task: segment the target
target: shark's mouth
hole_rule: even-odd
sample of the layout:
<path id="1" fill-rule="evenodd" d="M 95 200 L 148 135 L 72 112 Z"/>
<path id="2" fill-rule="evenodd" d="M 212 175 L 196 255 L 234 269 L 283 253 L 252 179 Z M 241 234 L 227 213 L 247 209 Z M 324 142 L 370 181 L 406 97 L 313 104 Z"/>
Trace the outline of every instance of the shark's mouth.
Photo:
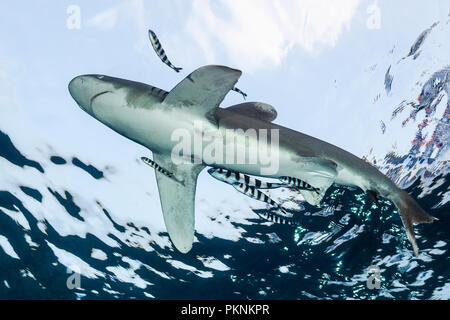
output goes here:
<path id="1" fill-rule="evenodd" d="M 102 95 L 107 93 L 111 93 L 113 91 L 105 91 L 101 92 L 95 95 L 90 99 L 90 103 L 89 106 L 92 111 L 92 104 L 95 99 Z"/>

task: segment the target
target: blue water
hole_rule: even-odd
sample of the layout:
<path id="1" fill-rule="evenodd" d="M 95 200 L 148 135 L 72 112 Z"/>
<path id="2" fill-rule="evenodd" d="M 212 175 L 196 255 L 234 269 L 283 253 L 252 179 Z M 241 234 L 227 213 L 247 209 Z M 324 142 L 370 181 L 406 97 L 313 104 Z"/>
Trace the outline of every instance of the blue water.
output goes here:
<path id="1" fill-rule="evenodd" d="M 387 201 L 381 201 L 382 209 L 377 208 L 364 193 L 353 188 L 329 188 L 322 208 L 315 208 L 303 203 L 302 210 L 291 211 L 302 226 L 295 229 L 284 225 L 262 224 L 256 213 L 253 225 L 233 223 L 233 227 L 245 229 L 247 238 L 259 239 L 253 243 L 243 239 L 236 242 L 216 238 L 210 239 L 196 233 L 198 240 L 189 254 L 184 255 L 152 241 L 153 231 L 144 226 L 137 227 L 132 223 L 121 225 L 114 221 L 106 208 L 103 212 L 119 232 L 134 232 L 144 238 L 154 250 L 150 252 L 131 245 L 110 234 L 122 246 L 114 248 L 88 233 L 86 238 L 59 235 L 49 222 L 45 222 L 45 233 L 34 215 L 24 206 L 17 195 L 33 197 L 45 209 L 42 203 L 44 197 L 53 197 L 62 204 L 62 212 L 82 221 L 80 210 L 69 192 L 62 195 L 48 187 L 48 193 L 43 194 L 31 185 L 19 186 L 13 191 L 0 191 L 0 235 L 6 238 L 18 257 L 13 257 L 0 248 L 0 299 L 147 299 L 153 297 L 159 299 L 412 299 L 449 298 L 450 284 L 449 254 L 450 232 L 449 204 L 438 205 L 442 198 L 442 193 L 449 190 L 450 176 L 436 175 L 433 183 L 445 181 L 423 197 L 418 199 L 419 204 L 439 220 L 429 225 L 416 226 L 420 255 L 415 259 L 395 207 Z M 67 267 L 59 262 L 48 242 L 82 259 L 91 267 L 103 273 L 105 277 L 91 278 L 81 275 L 80 288 L 70 289 L 66 285 L 69 275 Z M 43 166 L 32 159 L 27 159 L 14 145 L 13 138 L 0 132 L 0 156 L 19 167 L 33 167 L 45 176 Z M 61 167 L 71 163 L 90 174 L 92 179 L 103 179 L 103 173 L 92 166 L 86 165 L 81 158 L 66 159 L 51 157 L 49 164 Z M 230 268 L 222 271 L 209 269 L 206 277 L 197 270 L 206 270 L 199 257 L 214 257 Z M 380 289 L 369 289 L 367 285 L 368 266 L 377 265 L 381 271 Z M 130 276 L 151 283 L 144 286 L 121 279 L 111 270 L 111 266 L 121 266 L 124 273 L 131 268 L 135 273 Z M 6 213 L 5 209 L 14 212 L 22 212 L 31 229 L 26 230 Z M 417 179 L 407 190 L 416 200 L 424 189 L 422 180 Z M 97 248 L 106 253 L 106 260 L 94 259 L 91 254 L 92 248 Z M 192 270 L 177 268 L 167 261 L 167 257 L 190 266 Z M 146 265 L 133 266 L 136 261 Z M 25 240 L 27 234 L 34 243 Z"/>

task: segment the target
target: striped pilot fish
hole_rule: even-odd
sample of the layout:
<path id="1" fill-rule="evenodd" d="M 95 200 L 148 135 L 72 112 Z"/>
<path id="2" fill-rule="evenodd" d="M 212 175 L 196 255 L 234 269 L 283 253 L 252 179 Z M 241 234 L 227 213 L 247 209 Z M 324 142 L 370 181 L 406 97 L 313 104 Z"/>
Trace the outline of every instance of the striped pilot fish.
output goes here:
<path id="1" fill-rule="evenodd" d="M 174 177 L 173 173 L 170 172 L 166 169 L 162 167 L 151 159 L 145 157 L 141 157 L 141 160 L 146 164 L 153 168 L 164 175 L 177 181 L 179 181 Z"/>
<path id="2" fill-rule="evenodd" d="M 221 181 L 232 185 L 240 183 L 243 183 L 250 186 L 255 187 L 259 189 L 273 189 L 282 187 L 282 184 L 265 182 L 260 180 L 241 173 L 225 169 L 219 168 L 211 168 L 207 171 L 211 176 Z"/>
<path id="3" fill-rule="evenodd" d="M 277 214 L 272 213 L 265 211 L 261 212 L 256 213 L 257 215 L 266 220 L 279 224 L 283 224 L 297 226 L 300 224 L 298 222 L 288 218 L 281 216 Z"/>
<path id="4" fill-rule="evenodd" d="M 243 96 L 244 100 L 246 100 L 247 94 L 239 89 L 240 88 L 234 87 L 233 86 L 232 91 L 234 91 L 241 94 Z"/>
<path id="5" fill-rule="evenodd" d="M 283 176 L 278 179 L 281 181 L 285 184 L 291 186 L 292 186 L 298 189 L 303 190 L 313 191 L 319 194 L 320 189 L 319 188 L 315 188 L 309 184 L 299 179 L 291 177 L 285 176 Z"/>
<path id="6" fill-rule="evenodd" d="M 269 204 L 273 206 L 284 213 L 286 213 L 282 207 L 277 203 L 265 194 L 259 190 L 252 186 L 247 185 L 243 183 L 238 183 L 232 185 L 236 190 L 252 198 Z M 256 213 L 260 216 L 267 220 L 277 223 L 281 224 L 294 225 L 298 225 L 298 223 L 289 218 L 281 215 L 268 212 L 264 211 L 263 213 Z"/>
<path id="7" fill-rule="evenodd" d="M 161 45 L 159 40 L 155 33 L 151 30 L 148 31 L 148 32 L 151 43 L 153 48 L 157 54 L 158 56 L 162 61 L 164 63 L 177 72 L 181 72 L 182 68 L 176 67 L 170 62 L 164 50 Z"/>

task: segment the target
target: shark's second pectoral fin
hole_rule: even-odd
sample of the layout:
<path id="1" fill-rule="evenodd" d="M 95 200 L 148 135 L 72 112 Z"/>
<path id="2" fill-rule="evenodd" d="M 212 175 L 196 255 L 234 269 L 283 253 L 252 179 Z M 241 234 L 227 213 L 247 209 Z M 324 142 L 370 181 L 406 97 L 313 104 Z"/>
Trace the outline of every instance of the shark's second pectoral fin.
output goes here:
<path id="1" fill-rule="evenodd" d="M 156 176 L 162 210 L 166 227 L 171 240 L 176 248 L 183 253 L 187 253 L 192 247 L 194 239 L 195 209 L 195 200 L 196 184 L 198 175 L 204 166 L 196 164 L 187 163 L 178 165 L 174 164 L 169 156 L 154 153 L 153 157 L 156 162 L 162 165 L 174 175 L 178 180 L 183 182 L 182 184 L 156 170 Z"/>
<path id="2" fill-rule="evenodd" d="M 304 159 L 298 169 L 299 171 L 296 177 L 305 181 L 317 190 L 299 190 L 309 204 L 316 206 L 319 205 L 327 190 L 334 182 L 337 176 L 336 163 L 330 160 L 312 157 L 310 158 L 304 158 Z"/>
<path id="3" fill-rule="evenodd" d="M 265 121 L 270 122 L 276 119 L 277 115 L 276 109 L 272 106 L 268 104 L 259 102 L 247 102 L 231 106 L 225 109 L 251 118 L 259 119 Z"/>

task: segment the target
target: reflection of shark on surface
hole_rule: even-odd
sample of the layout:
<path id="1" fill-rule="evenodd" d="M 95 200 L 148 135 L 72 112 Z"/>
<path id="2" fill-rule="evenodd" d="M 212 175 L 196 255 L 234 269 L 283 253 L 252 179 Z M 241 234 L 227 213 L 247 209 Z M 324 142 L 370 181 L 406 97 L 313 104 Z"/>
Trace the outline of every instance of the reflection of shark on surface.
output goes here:
<path id="1" fill-rule="evenodd" d="M 258 107 L 258 103 L 246 103 L 239 107 L 218 108 L 225 96 L 235 85 L 241 75 L 241 71 L 222 66 L 210 65 L 195 70 L 168 93 L 145 84 L 101 75 L 85 75 L 74 78 L 69 85 L 71 95 L 81 108 L 89 114 L 120 134 L 150 149 L 153 153 L 153 160 L 185 184 L 179 183 L 157 170 L 156 176 L 165 223 L 172 242 L 179 251 L 186 253 L 191 249 L 194 239 L 195 194 L 198 175 L 207 165 L 252 175 L 273 178 L 284 176 L 297 178 L 317 188 L 319 192 L 300 190 L 306 201 L 313 205 L 318 205 L 329 187 L 333 184 L 356 186 L 368 193 L 374 200 L 378 195 L 395 202 L 416 255 L 418 250 L 414 234 L 413 223 L 433 222 L 433 218 L 429 215 L 404 191 L 400 189 L 387 177 L 370 164 L 335 146 L 297 131 L 274 124 L 274 114 L 273 110 Z M 278 158 L 277 170 L 270 173 L 264 171 L 262 164 L 215 163 L 214 158 L 205 151 L 211 144 L 202 144 L 202 148 L 185 150 L 178 156 L 187 160 L 175 163 L 170 155 L 180 142 L 172 139 L 173 132 L 182 128 L 192 136 L 213 138 L 215 146 L 226 154 L 227 148 L 236 149 L 244 147 L 247 155 L 256 151 L 249 148 L 255 144 L 240 144 L 247 129 L 272 131 L 277 129 L 279 137 L 277 146 Z M 254 136 L 259 150 L 272 150 L 271 140 Z M 221 133 L 227 130 L 232 131 L 237 139 L 221 139 Z"/>

